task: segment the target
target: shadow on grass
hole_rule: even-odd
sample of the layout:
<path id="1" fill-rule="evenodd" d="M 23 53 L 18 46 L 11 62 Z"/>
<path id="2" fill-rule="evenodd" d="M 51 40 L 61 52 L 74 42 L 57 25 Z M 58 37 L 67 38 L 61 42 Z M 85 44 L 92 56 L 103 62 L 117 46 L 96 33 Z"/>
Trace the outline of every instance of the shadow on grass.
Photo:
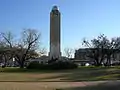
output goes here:
<path id="1" fill-rule="evenodd" d="M 66 77 L 63 79 L 62 80 L 78 81 L 91 81 L 106 80 L 116 80 L 120 79 L 120 70 L 117 68 L 86 68 L 85 70 L 85 68 L 81 70 L 79 68 L 80 71 L 75 72 L 71 72 L 71 74 L 70 74 Z"/>
<path id="2" fill-rule="evenodd" d="M 59 72 L 60 74 L 56 76 L 50 76 L 43 78 L 38 78 L 36 79 L 40 81 L 41 80 L 45 80 L 47 81 L 48 80 L 49 82 L 50 78 L 53 82 L 54 80 L 57 81 L 55 80 L 61 81 L 65 81 L 63 82 L 70 81 L 94 81 L 109 80 L 119 80 L 120 78 L 120 70 L 115 68 L 83 68 L 79 69 L 71 70 L 66 70 L 66 72 L 64 71 L 61 71 Z M 62 73 L 64 72 L 64 74 Z"/>
<path id="3" fill-rule="evenodd" d="M 65 72 L 65 70 L 41 70 L 31 69 L 21 68 L 23 69 L 19 68 L 14 68 L 8 67 L 6 68 L 0 68 L 0 72 L 7 73 L 52 73 L 57 72 L 55 73 L 60 72 L 62 72 L 60 71 Z"/>
<path id="4" fill-rule="evenodd" d="M 59 89 L 62 90 L 120 90 L 120 82 L 106 82 L 108 83 L 104 83 L 96 85 L 91 86 L 79 87 L 68 88 L 64 89 Z"/>

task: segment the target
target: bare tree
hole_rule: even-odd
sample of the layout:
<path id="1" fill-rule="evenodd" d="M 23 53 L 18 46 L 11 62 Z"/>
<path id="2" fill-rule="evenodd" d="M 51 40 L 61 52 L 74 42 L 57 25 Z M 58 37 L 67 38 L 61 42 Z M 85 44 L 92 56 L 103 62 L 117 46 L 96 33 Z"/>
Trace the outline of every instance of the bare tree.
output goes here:
<path id="1" fill-rule="evenodd" d="M 105 35 L 103 34 L 101 34 L 101 35 L 96 38 L 95 37 L 92 41 L 91 39 L 91 42 L 88 41 L 84 39 L 83 41 L 83 45 L 87 46 L 89 49 L 87 52 L 88 53 L 88 57 L 92 58 L 93 61 L 94 59 L 94 64 L 98 66 L 100 66 L 105 58 L 106 54 L 106 50 L 110 49 L 106 47 L 110 46 L 109 45 L 109 41 Z"/>
<path id="2" fill-rule="evenodd" d="M 65 48 L 64 51 L 65 55 L 69 58 L 71 58 L 73 53 L 73 49 L 69 48 Z"/>
<path id="3" fill-rule="evenodd" d="M 39 44 L 40 40 L 39 41 L 40 37 L 40 32 L 39 34 L 36 30 L 32 29 L 27 29 L 22 32 L 21 42 L 20 42 L 15 46 L 14 51 L 15 56 L 16 60 L 20 66 L 20 68 L 24 68 L 25 61 L 26 61 L 30 58 L 27 57 L 29 53 L 29 56 L 31 56 L 30 52 L 33 51 L 37 50 L 39 48 Z"/>
<path id="4" fill-rule="evenodd" d="M 12 52 L 11 52 L 14 40 L 13 38 L 13 34 L 10 32 L 5 32 L 7 33 L 2 33 L 0 34 L 1 38 L 2 39 L 0 43 L 1 49 L 1 54 L 4 65 L 5 67 L 7 63 L 7 62 L 13 58 L 13 56 Z"/>
<path id="5" fill-rule="evenodd" d="M 47 52 L 46 48 L 45 47 L 41 47 L 38 52 L 39 54 L 39 56 L 45 55 Z"/>
<path id="6" fill-rule="evenodd" d="M 117 38 L 112 38 L 111 43 L 111 49 L 112 57 L 114 60 L 118 60 L 119 62 L 119 60 L 116 56 L 117 53 L 120 53 L 120 37 L 115 37 Z"/>
<path id="7" fill-rule="evenodd" d="M 14 38 L 12 33 L 11 32 L 7 32 L 5 33 L 1 33 L 1 37 L 2 35 L 4 46 L 5 44 L 10 48 L 12 48 L 14 42 Z"/>
<path id="8" fill-rule="evenodd" d="M 19 64 L 20 68 L 23 68 L 25 63 L 28 59 L 37 57 L 39 56 L 37 52 L 37 50 L 41 50 L 42 51 L 40 51 L 42 55 L 45 51 L 43 48 L 43 50 L 41 49 L 39 45 L 40 45 L 41 41 L 40 43 L 40 38 L 41 34 L 36 31 L 38 30 L 30 29 L 26 29 L 24 30 L 23 31 L 19 40 L 17 41 L 19 42 L 15 42 L 14 39 L 16 38 L 13 38 L 13 34 L 11 32 L 5 33 L 1 33 L 0 35 L 2 39 L 0 43 L 0 46 L 1 50 L 0 48 L 0 53 L 2 53 L 2 55 L 5 61 L 6 61 L 13 58 L 13 56 L 18 64 Z M 1 48 L 2 47 L 4 47 L 4 51 L 3 48 Z"/>

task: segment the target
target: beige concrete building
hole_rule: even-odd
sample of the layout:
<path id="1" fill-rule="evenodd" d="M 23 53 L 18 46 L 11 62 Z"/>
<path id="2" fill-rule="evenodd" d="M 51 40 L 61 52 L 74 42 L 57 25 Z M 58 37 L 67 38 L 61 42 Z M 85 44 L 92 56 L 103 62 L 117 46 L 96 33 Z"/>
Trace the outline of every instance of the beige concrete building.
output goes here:
<path id="1" fill-rule="evenodd" d="M 50 50 L 49 55 L 50 59 L 55 58 L 56 58 L 60 59 L 61 55 L 60 40 L 60 13 L 57 6 L 53 6 L 53 7 L 50 13 Z"/>
<path id="2" fill-rule="evenodd" d="M 75 58 L 74 56 L 75 60 L 74 61 L 82 63 L 86 64 L 84 63 L 92 63 L 90 62 L 94 63 L 91 61 L 95 61 L 93 60 L 91 60 L 93 59 L 88 57 L 89 53 L 88 54 L 89 50 L 92 50 L 92 48 L 81 48 L 75 51 L 75 56 L 74 54 Z M 111 64 L 118 63 L 120 63 L 120 52 L 116 52 L 115 54 L 114 52 L 114 59 L 112 55 L 111 57 Z M 105 58 L 103 62 L 106 62 L 107 60 L 107 58 Z"/>

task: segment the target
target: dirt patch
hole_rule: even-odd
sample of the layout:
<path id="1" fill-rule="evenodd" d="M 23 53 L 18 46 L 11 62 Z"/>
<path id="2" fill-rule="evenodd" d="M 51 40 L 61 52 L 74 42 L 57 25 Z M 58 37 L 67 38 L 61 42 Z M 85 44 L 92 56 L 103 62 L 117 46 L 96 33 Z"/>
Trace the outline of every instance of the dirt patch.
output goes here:
<path id="1" fill-rule="evenodd" d="M 0 90 L 54 90 L 58 88 L 63 88 L 78 87 L 84 87 L 90 85 L 95 85 L 99 83 L 103 83 L 101 82 L 0 82 Z"/>

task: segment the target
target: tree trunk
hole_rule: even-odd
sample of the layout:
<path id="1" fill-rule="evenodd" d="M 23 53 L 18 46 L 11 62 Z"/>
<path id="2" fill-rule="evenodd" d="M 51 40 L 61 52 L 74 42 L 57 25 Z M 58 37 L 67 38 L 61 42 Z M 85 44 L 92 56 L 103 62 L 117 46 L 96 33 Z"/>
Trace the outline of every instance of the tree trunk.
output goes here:
<path id="1" fill-rule="evenodd" d="M 111 62 L 110 56 L 111 55 L 107 56 L 107 66 L 110 66 Z"/>
<path id="2" fill-rule="evenodd" d="M 97 59 L 96 58 L 95 63 L 96 61 L 95 66 L 101 66 L 101 62 L 100 64 L 99 59 Z"/>
<path id="3" fill-rule="evenodd" d="M 16 61 L 18 62 L 16 63 L 18 63 L 20 68 L 24 68 L 24 60 L 20 59 Z"/>
<path id="4" fill-rule="evenodd" d="M 4 53 L 3 58 L 4 56 L 4 69 L 6 67 L 7 61 L 7 57 Z"/>
<path id="5" fill-rule="evenodd" d="M 18 65 L 20 65 L 20 68 L 24 68 L 24 62 L 22 62 Z"/>

